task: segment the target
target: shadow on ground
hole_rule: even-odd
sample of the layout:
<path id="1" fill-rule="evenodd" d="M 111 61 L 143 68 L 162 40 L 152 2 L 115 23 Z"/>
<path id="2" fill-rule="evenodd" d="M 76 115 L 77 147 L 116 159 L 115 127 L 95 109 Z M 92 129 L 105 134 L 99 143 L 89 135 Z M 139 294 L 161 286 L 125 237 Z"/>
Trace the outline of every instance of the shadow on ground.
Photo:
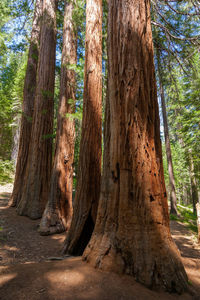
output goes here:
<path id="1" fill-rule="evenodd" d="M 183 295 L 179 296 L 151 291 L 135 282 L 133 278 L 124 275 L 120 276 L 116 274 L 103 272 L 90 267 L 87 263 L 83 263 L 80 257 L 75 258 L 70 258 L 57 262 L 46 262 L 17 265 L 8 267 L 3 267 L 0 278 L 4 278 L 1 285 L 1 293 L 0 300 L 7 300 L 15 299 L 19 300 L 23 299 L 38 300 L 81 300 L 85 299 L 92 300 L 126 300 L 161 299 L 165 300 L 176 299 L 193 299 L 188 295 Z"/>
<path id="2" fill-rule="evenodd" d="M 173 238 L 179 249 L 182 257 L 195 258 L 200 259 L 200 247 L 197 243 L 197 239 L 193 233 L 188 230 L 188 228 L 181 223 L 175 221 L 171 221 L 171 231 Z"/>
<path id="3" fill-rule="evenodd" d="M 8 207 L 8 203 L 10 195 L 9 193 L 0 194 L 0 260 L 0 266 L 6 266 L 11 264 L 15 264 L 27 262 L 38 262 L 47 260 L 48 257 L 53 257 L 61 255 L 62 246 L 65 238 L 65 233 L 57 235 L 51 236 L 40 236 L 37 231 L 39 224 L 40 220 L 31 220 L 26 217 L 18 216 L 16 213 L 15 208 L 11 207 Z"/>
<path id="4" fill-rule="evenodd" d="M 195 298 L 189 295 L 177 295 L 160 292 L 152 291 L 137 283 L 132 277 L 124 275 L 122 276 L 116 274 L 103 272 L 96 270 L 86 263 L 81 261 L 80 257 L 70 257 L 66 258 L 61 261 L 51 261 L 47 262 L 48 257 L 58 257 L 66 234 L 50 236 L 40 236 L 37 232 L 37 228 L 39 220 L 34 221 L 24 217 L 17 216 L 14 208 L 8 208 L 7 203 L 10 195 L 8 193 L 0 194 L 0 227 L 2 226 L 0 245 L 0 300 L 85 300 L 149 300 L 153 299 L 166 300 L 179 300 L 200 299 L 200 296 L 196 296 Z M 183 262 L 189 275 L 189 280 L 193 286 L 200 295 L 200 268 L 199 251 L 193 243 L 191 238 L 187 239 L 188 231 L 184 226 L 180 228 L 178 223 L 172 223 L 172 232 L 175 240 L 183 256 Z"/>

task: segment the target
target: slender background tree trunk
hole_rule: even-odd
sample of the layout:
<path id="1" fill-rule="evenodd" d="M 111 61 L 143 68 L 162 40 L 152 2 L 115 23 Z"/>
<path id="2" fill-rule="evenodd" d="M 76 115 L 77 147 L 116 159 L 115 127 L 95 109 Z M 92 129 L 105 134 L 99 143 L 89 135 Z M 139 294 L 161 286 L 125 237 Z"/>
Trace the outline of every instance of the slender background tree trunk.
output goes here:
<path id="1" fill-rule="evenodd" d="M 109 149 L 105 151 L 107 157 L 103 157 L 105 165 L 97 220 L 92 237 L 83 255 L 84 259 L 96 267 L 106 270 L 130 274 L 134 276 L 138 281 L 149 287 L 162 286 L 167 290 L 181 292 L 187 288 L 187 277 L 181 261 L 180 255 L 170 235 L 168 208 L 164 179 L 160 135 L 159 112 L 158 107 L 155 75 L 153 59 L 153 50 L 150 13 L 150 1 L 140 0 L 141 1 L 109 0 L 108 27 L 108 57 L 109 65 L 108 84 L 109 92 L 108 103 L 111 117 L 106 119 L 110 128 L 107 132 L 110 136 Z"/>
<path id="2" fill-rule="evenodd" d="M 77 186 L 74 207 L 74 212 L 71 226 L 66 239 L 64 248 L 64 252 L 75 254 L 81 254 L 86 246 L 92 233 L 96 219 L 97 210 L 100 191 L 101 171 L 101 164 L 102 114 L 102 28 L 102 0 L 86 0 L 86 31 L 85 54 L 84 85 L 84 95 L 83 112 L 82 131 L 80 147 L 79 166 Z"/>
<path id="3" fill-rule="evenodd" d="M 13 143 L 11 156 L 11 160 L 13 161 L 15 168 L 16 168 L 17 161 L 19 148 L 20 130 L 21 119 L 20 115 L 17 115 L 14 119 L 15 125 L 13 131 Z"/>
<path id="4" fill-rule="evenodd" d="M 40 234 L 49 234 L 58 233 L 68 229 L 71 223 L 72 211 L 72 200 L 73 178 L 73 167 L 72 167 L 74 156 L 75 127 L 74 120 L 66 115 L 75 111 L 75 71 L 69 68 L 71 65 L 75 65 L 77 60 L 77 43 L 76 30 L 73 24 L 73 12 L 74 6 L 71 1 L 66 1 L 64 19 L 63 38 L 62 61 L 61 73 L 60 96 L 58 119 L 57 123 L 56 146 L 53 169 L 52 172 L 50 186 L 50 191 L 47 204 L 40 224 Z"/>
<path id="5" fill-rule="evenodd" d="M 164 127 L 165 143 L 166 152 L 168 167 L 169 180 L 170 188 L 170 213 L 173 214 L 177 215 L 178 214 L 177 207 L 177 200 L 175 186 L 175 182 L 172 159 L 170 142 L 169 131 L 168 127 L 167 114 L 165 100 L 163 85 L 162 73 L 160 65 L 160 54 L 158 49 L 157 48 L 157 53 L 158 73 L 159 81 L 160 93 L 162 110 L 163 122 Z"/>
<path id="6" fill-rule="evenodd" d="M 197 183 L 195 175 L 194 167 L 194 163 L 191 151 L 191 149 L 190 148 L 188 153 L 189 165 L 189 171 L 191 186 L 191 195 L 193 207 L 193 212 L 195 215 L 196 211 L 196 205 L 198 202 L 198 190 Z"/>
<path id="7" fill-rule="evenodd" d="M 196 205 L 197 216 L 197 220 L 198 234 L 198 242 L 200 245 L 200 205 L 199 201 Z"/>
<path id="8" fill-rule="evenodd" d="M 29 150 L 29 146 L 31 133 L 33 112 L 35 96 L 36 88 L 36 78 L 38 62 L 39 50 L 39 43 L 41 23 L 42 9 L 42 0 L 37 0 L 35 5 L 35 9 L 32 28 L 29 50 L 28 57 L 27 67 L 24 85 L 22 114 L 19 143 L 18 157 L 17 160 L 15 178 L 13 190 L 12 195 L 10 201 L 10 206 L 16 206 L 19 202 L 21 198 L 21 194 L 24 186 L 25 174 L 26 169 Z"/>
<path id="9" fill-rule="evenodd" d="M 39 62 L 37 78 L 37 84 L 31 135 L 30 148 L 28 156 L 28 160 L 21 201 L 19 203 L 17 209 L 18 214 L 27 216 L 33 219 L 36 219 L 41 217 L 45 207 L 48 197 L 50 178 L 52 166 L 52 145 L 53 123 L 54 92 L 55 70 L 55 59 L 56 37 L 56 14 L 57 0 L 43 0 L 43 9 L 42 24 L 40 40 L 40 47 Z"/>

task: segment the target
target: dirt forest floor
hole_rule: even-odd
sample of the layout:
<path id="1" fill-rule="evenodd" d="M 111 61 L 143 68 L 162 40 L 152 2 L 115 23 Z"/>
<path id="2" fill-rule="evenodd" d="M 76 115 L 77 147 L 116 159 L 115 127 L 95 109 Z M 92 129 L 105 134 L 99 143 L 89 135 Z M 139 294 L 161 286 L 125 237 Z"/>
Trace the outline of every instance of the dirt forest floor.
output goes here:
<path id="1" fill-rule="evenodd" d="M 196 243 L 196 237 L 183 225 L 174 221 L 171 222 L 171 229 L 173 237 L 181 253 L 183 262 L 192 288 L 195 292 L 195 296 L 187 294 L 179 295 L 153 291 L 146 288 L 134 281 L 132 277 L 124 275 L 122 276 L 93 269 L 89 264 L 82 262 L 80 257 L 62 257 L 61 254 L 62 245 L 65 238 L 65 234 L 61 234 L 52 236 L 40 236 L 37 231 L 39 220 L 34 221 L 27 218 L 16 215 L 15 209 L 7 206 L 9 197 L 12 190 L 12 185 L 0 186 L 0 294 L 0 300 L 89 300 L 149 300 L 154 299 L 163 300 L 174 299 L 187 300 L 191 299 L 200 300 L 200 248 Z"/>

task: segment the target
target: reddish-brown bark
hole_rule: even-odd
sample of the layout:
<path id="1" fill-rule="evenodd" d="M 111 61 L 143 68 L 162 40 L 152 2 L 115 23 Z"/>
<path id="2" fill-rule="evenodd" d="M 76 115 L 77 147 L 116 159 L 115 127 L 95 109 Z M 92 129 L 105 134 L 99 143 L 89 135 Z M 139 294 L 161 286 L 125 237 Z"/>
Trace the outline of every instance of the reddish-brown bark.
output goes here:
<path id="1" fill-rule="evenodd" d="M 24 185 L 25 173 L 27 162 L 32 124 L 33 111 L 36 87 L 36 78 L 38 62 L 39 48 L 39 42 L 41 22 L 42 8 L 42 0 L 37 0 L 35 5 L 35 9 L 32 27 L 32 29 L 29 49 L 27 67 L 25 78 L 23 96 L 23 101 L 21 122 L 20 135 L 18 155 L 16 167 L 15 179 L 14 184 L 12 195 L 10 201 L 10 206 L 16 206 L 19 202 L 21 198 L 21 194 Z"/>
<path id="2" fill-rule="evenodd" d="M 35 98 L 30 145 L 29 150 L 28 159 L 25 176 L 23 184 L 22 195 L 19 203 L 17 209 L 18 214 L 27 216 L 33 219 L 36 219 L 41 217 L 47 202 L 52 164 L 52 143 L 53 123 L 54 90 L 55 70 L 55 59 L 56 37 L 56 14 L 57 0 L 43 0 L 43 12 L 41 29 L 39 61 L 37 77 L 36 97 Z"/>
<path id="3" fill-rule="evenodd" d="M 74 112 L 75 104 L 75 71 L 69 68 L 71 65 L 76 65 L 77 55 L 76 38 L 75 29 L 73 23 L 73 3 L 70 1 L 66 1 L 65 8 L 63 34 L 62 65 L 61 70 L 60 99 L 57 126 L 56 142 L 54 162 L 51 178 L 50 187 L 50 192 L 48 198 L 48 202 L 41 220 L 39 232 L 44 235 L 61 232 L 68 229 L 71 223 L 72 211 L 73 168 L 73 166 L 75 130 L 74 120 L 66 115 Z"/>
<path id="4" fill-rule="evenodd" d="M 80 148 L 78 179 L 74 205 L 74 212 L 70 229 L 65 242 L 64 251 L 69 253 L 78 254 L 82 253 L 92 233 L 96 218 L 99 196 L 100 191 L 101 169 L 101 138 L 102 102 L 102 0 L 86 0 L 86 32 L 85 55 L 84 84 L 84 96 L 83 111 L 82 130 Z"/>
<path id="5" fill-rule="evenodd" d="M 131 1 L 121 0 L 109 0 L 108 27 L 108 110 L 111 116 L 106 118 L 108 138 L 105 151 L 103 176 L 99 207 L 95 228 L 90 241 L 83 255 L 84 259 L 100 269 L 133 275 L 138 281 L 149 287 L 162 286 L 168 291 L 181 292 L 187 288 L 187 276 L 181 261 L 179 253 L 170 235 L 168 209 L 162 162 L 162 154 L 160 138 L 160 129 L 153 55 L 153 50 L 150 13 L 150 0 Z"/>

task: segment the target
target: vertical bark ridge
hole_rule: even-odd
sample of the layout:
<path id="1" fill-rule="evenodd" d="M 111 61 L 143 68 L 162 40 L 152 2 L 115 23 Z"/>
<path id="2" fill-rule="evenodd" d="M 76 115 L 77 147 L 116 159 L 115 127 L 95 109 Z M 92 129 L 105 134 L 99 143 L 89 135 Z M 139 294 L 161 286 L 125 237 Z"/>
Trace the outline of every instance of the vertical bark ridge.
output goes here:
<path id="1" fill-rule="evenodd" d="M 78 254 L 85 249 L 79 250 L 76 248 L 83 236 L 90 236 L 94 226 L 96 218 L 99 196 L 100 191 L 101 169 L 101 142 L 102 136 L 101 132 L 102 110 L 101 106 L 102 104 L 102 0 L 87 0 L 86 7 L 86 30 L 85 53 L 84 86 L 84 95 L 82 129 L 80 148 L 79 166 L 76 195 L 75 194 L 74 211 L 71 226 L 66 239 L 63 252 Z M 87 222 L 89 227 L 84 226 Z M 85 231 L 90 230 L 86 235 Z"/>
<path id="2" fill-rule="evenodd" d="M 63 39 L 62 62 L 61 73 L 60 96 L 59 111 L 57 124 L 56 145 L 56 149 L 50 185 L 50 190 L 48 200 L 40 225 L 39 233 L 44 235 L 62 232 L 68 229 L 70 225 L 72 216 L 72 199 L 73 177 L 73 167 L 72 167 L 74 156 L 75 125 L 74 120 L 66 115 L 74 112 L 75 108 L 75 71 L 69 68 L 70 65 L 75 65 L 77 60 L 77 53 L 76 30 L 73 24 L 73 14 L 74 4 L 70 1 L 66 1 L 65 8 L 63 34 Z"/>
<path id="3" fill-rule="evenodd" d="M 178 250 L 171 238 L 169 226 L 169 218 L 166 192 L 163 172 L 159 117 L 153 55 L 150 13 L 150 1 L 146 0 L 135 1 L 119 0 L 110 0 L 109 4 L 108 25 L 108 65 L 109 70 L 108 81 L 108 109 L 111 117 L 106 119 L 108 130 L 109 140 L 104 158 L 105 167 L 103 173 L 100 200 L 95 228 L 89 243 L 83 254 L 83 259 L 95 266 L 104 270 L 133 275 L 138 281 L 151 288 L 160 286 L 171 292 L 181 292 L 187 289 L 187 276 L 183 267 Z"/>
<path id="4" fill-rule="evenodd" d="M 24 184 L 20 201 L 17 207 L 17 211 L 19 215 L 24 215 L 34 219 L 40 218 L 44 210 L 47 201 L 52 164 L 52 144 L 53 122 L 54 91 L 55 69 L 56 28 L 56 16 L 57 0 L 43 0 L 43 6 L 42 25 L 41 29 L 39 61 L 37 77 L 37 83 L 33 117 L 30 145 L 28 159 L 25 176 Z"/>

